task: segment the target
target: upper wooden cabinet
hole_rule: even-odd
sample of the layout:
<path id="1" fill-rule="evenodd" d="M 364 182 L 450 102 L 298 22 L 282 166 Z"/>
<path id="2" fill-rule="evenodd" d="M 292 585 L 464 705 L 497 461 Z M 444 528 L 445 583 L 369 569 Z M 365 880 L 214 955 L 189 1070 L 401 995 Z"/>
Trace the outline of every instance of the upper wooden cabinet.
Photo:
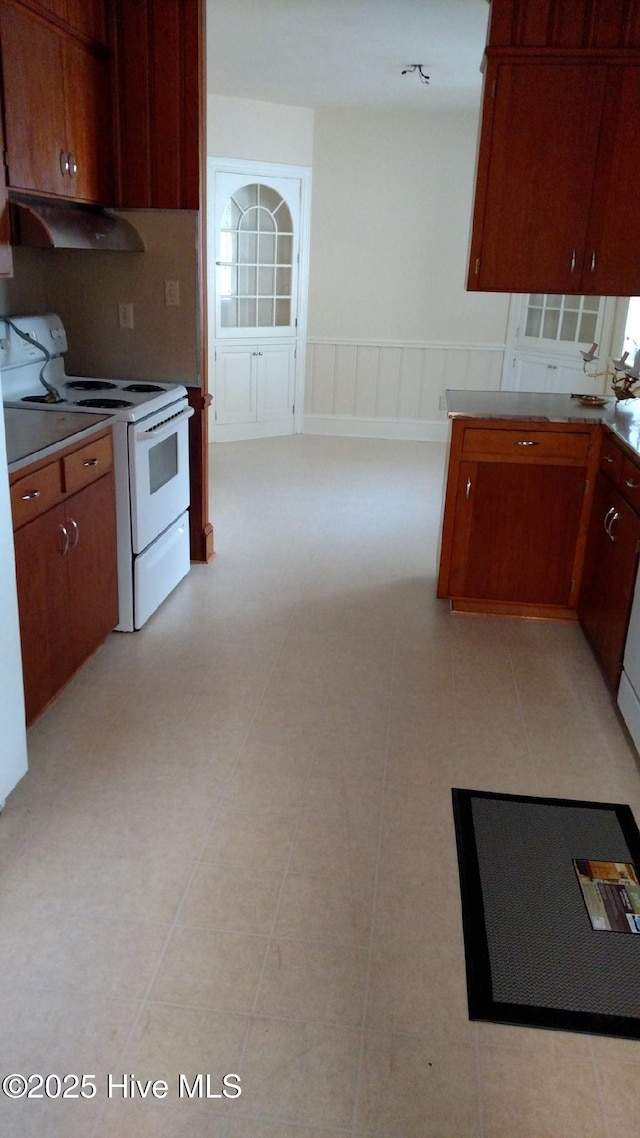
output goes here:
<path id="1" fill-rule="evenodd" d="M 467 287 L 472 290 L 600 295 L 635 295 L 640 293 L 640 219 L 628 188 L 637 181 L 640 165 L 632 140 L 640 128 L 640 10 L 635 0 L 577 0 L 569 5 L 560 0 L 493 0 L 489 25 L 475 198 Z"/>
<path id="2" fill-rule="evenodd" d="M 629 190 L 640 174 L 640 161 L 631 142 L 640 129 L 640 55 L 636 64 L 610 62 L 606 57 L 519 55 L 488 50 L 483 113 L 469 269 L 468 288 L 491 291 L 602 295 L 635 295 L 640 293 L 640 218 Z"/>
<path id="3" fill-rule="evenodd" d="M 84 201 L 108 203 L 112 200 L 113 149 L 110 104 L 110 61 L 102 50 L 66 34 L 27 10 L 5 3 L 0 6 L 0 33 L 2 50 L 3 86 L 6 132 L 6 162 L 9 187 Z"/>
<path id="4" fill-rule="evenodd" d="M 204 0 L 115 0 L 113 5 L 118 91 L 118 124 L 120 172 L 119 204 L 133 208 L 199 209 L 204 118 Z"/>
<path id="5" fill-rule="evenodd" d="M 640 9 L 636 0 L 571 0 L 571 4 L 565 0 L 491 0 L 488 41 L 491 46 L 565 49 L 623 48 L 640 47 Z"/>

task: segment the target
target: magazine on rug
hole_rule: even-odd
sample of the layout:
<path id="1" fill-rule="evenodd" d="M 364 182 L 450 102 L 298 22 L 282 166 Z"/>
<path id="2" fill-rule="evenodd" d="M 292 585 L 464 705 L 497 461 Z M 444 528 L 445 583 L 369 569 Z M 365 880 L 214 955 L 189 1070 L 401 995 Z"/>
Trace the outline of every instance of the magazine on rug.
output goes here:
<path id="1" fill-rule="evenodd" d="M 573 864 L 592 927 L 596 931 L 610 931 L 640 934 L 640 885 L 635 867 L 632 863 L 607 862 L 584 859 L 573 859 Z"/>

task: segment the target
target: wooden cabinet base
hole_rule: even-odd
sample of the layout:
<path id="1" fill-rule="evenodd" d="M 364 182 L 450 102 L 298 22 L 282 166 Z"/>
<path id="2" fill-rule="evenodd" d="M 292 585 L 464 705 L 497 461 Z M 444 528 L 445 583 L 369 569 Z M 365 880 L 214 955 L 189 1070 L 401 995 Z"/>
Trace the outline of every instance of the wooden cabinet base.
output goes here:
<path id="1" fill-rule="evenodd" d="M 450 606 L 452 613 L 465 613 L 481 615 L 491 615 L 532 619 L 577 622 L 578 616 L 574 608 L 558 606 L 527 604 L 491 601 L 477 601 L 455 597 L 450 599 Z"/>
<path id="2" fill-rule="evenodd" d="M 453 419 L 443 523 L 437 596 L 449 600 L 453 611 L 515 616 L 551 620 L 576 621 L 588 520 L 598 459 L 599 429 L 579 423 Z"/>
<path id="3" fill-rule="evenodd" d="M 85 442 L 62 452 L 60 456 L 48 462 L 34 464 L 33 473 L 12 476 L 12 505 L 18 601 L 27 725 L 31 724 L 104 641 L 118 622 L 115 490 L 112 465 L 111 430 L 91 442 L 90 453 L 100 456 L 99 464 L 80 474 L 77 460 L 88 452 Z"/>

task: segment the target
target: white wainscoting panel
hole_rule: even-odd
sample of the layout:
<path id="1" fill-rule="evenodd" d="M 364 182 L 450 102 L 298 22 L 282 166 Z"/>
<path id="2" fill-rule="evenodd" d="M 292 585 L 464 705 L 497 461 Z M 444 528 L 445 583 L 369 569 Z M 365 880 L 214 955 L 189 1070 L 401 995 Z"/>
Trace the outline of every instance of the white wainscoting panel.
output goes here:
<path id="1" fill-rule="evenodd" d="M 307 341 L 304 432 L 308 433 L 437 440 L 446 438 L 447 420 L 441 402 L 445 389 L 500 390 L 505 344 L 472 344 L 330 341 L 316 339 Z"/>

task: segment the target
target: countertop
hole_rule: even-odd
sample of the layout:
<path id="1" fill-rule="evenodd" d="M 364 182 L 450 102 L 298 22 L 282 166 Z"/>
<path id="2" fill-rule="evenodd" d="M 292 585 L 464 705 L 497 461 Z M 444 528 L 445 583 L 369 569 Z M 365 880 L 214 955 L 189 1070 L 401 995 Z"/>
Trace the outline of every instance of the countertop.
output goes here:
<path id="1" fill-rule="evenodd" d="M 4 415 L 9 473 L 13 473 L 32 463 L 55 453 L 73 442 L 80 441 L 116 421 L 113 415 L 75 412 L 4 407 Z"/>
<path id="2" fill-rule="evenodd" d="M 449 389 L 445 392 L 448 418 L 468 418 L 545 421 L 549 422 L 584 423 L 588 425 L 601 424 L 606 426 L 637 455 L 640 456 L 640 399 L 617 400 L 612 396 L 605 407 L 597 408 L 585 407 L 568 394 L 507 391 L 474 391 Z"/>

